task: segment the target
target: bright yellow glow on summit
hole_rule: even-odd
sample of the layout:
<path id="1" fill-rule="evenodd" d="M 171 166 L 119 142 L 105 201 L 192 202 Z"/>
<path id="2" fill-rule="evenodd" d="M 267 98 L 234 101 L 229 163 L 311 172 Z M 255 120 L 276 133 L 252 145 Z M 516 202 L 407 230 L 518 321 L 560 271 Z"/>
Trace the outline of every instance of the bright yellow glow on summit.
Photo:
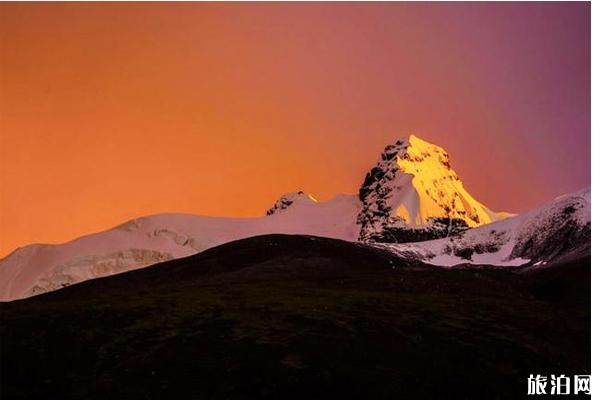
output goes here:
<path id="1" fill-rule="evenodd" d="M 447 152 L 440 147 L 423 140 L 414 135 L 410 135 L 408 140 L 409 144 L 404 154 L 398 156 L 396 161 L 401 173 L 412 176 L 410 185 L 415 192 L 405 191 L 395 212 L 396 216 L 403 219 L 408 225 L 426 225 L 430 218 L 438 217 L 461 218 L 471 227 L 480 226 L 503 218 L 509 215 L 505 213 L 495 213 L 473 198 L 464 188 L 455 171 L 451 169 Z"/>

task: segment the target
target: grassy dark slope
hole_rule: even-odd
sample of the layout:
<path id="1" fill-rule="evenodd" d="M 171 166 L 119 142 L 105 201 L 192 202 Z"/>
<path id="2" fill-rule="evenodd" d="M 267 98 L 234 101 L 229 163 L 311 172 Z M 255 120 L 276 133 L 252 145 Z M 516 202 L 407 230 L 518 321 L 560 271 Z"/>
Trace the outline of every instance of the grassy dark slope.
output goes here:
<path id="1" fill-rule="evenodd" d="M 104 279 L 90 281 L 41 296 L 1 305 L 1 398 L 180 399 L 314 399 L 517 398 L 525 396 L 529 373 L 590 373 L 590 259 L 538 272 L 518 274 L 500 270 L 443 270 L 415 264 L 407 265 L 387 252 L 337 240 L 300 236 L 269 235 L 233 242 L 195 256 Z"/>

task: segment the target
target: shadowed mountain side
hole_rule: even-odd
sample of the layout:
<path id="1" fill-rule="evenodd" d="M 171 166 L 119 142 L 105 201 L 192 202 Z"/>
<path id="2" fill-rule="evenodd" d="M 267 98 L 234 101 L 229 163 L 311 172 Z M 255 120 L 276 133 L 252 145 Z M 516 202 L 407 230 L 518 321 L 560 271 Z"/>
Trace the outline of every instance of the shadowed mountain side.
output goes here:
<path id="1" fill-rule="evenodd" d="M 466 269 L 446 270 L 405 261 L 383 250 L 338 240 L 304 236 L 268 235 L 228 243 L 197 255 L 106 278 L 97 279 L 24 300 L 0 304 L 1 395 L 3 399 L 29 398 L 150 399 L 169 398 L 262 399 L 469 398 L 525 398 L 529 373 L 588 374 L 590 369 L 590 259 L 586 258 L 570 264 L 518 274 L 500 269 Z"/>

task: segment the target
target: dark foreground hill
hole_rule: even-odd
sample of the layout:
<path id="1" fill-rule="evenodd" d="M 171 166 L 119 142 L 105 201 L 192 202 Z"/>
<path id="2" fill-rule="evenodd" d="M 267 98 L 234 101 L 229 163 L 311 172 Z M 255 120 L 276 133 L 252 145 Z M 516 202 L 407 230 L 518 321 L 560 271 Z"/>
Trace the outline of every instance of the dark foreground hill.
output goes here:
<path id="1" fill-rule="evenodd" d="M 233 242 L 193 256 L 112 277 L 89 281 L 56 292 L 0 305 L 1 399 L 257 399 L 419 399 L 505 399 L 526 397 L 528 374 L 590 374 L 590 259 L 538 271 L 518 274 L 499 269 L 468 269 L 444 270 L 404 261 L 384 251 L 338 240 L 301 236 L 268 235 Z"/>

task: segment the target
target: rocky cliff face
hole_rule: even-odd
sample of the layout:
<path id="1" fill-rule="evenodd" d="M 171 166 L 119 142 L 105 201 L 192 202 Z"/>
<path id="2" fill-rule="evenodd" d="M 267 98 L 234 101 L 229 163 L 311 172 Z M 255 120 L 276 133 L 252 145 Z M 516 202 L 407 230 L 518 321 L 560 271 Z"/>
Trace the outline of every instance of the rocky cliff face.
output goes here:
<path id="1" fill-rule="evenodd" d="M 544 264 L 561 260 L 575 259 L 582 255 L 589 255 L 591 243 L 591 194 L 589 188 L 578 192 L 561 196 L 549 204 L 539 209 L 531 211 L 517 218 L 522 220 L 519 231 L 515 238 L 515 244 L 510 257 L 526 258 L 540 264 Z"/>

